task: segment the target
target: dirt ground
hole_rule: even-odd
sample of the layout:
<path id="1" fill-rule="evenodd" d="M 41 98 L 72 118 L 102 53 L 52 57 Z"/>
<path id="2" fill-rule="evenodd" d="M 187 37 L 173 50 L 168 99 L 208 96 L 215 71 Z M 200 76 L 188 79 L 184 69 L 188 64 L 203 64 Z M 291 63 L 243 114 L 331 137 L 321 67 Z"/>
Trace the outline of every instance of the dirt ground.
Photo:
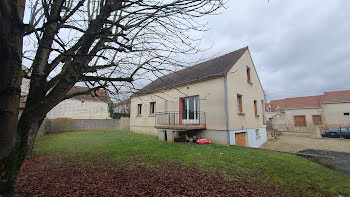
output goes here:
<path id="1" fill-rule="evenodd" d="M 271 139 L 261 146 L 261 149 L 265 149 L 281 151 L 286 152 L 296 152 L 308 149 L 323 150 L 328 151 L 343 152 L 350 153 L 350 140 L 348 139 L 338 139 L 324 138 L 318 139 L 310 137 L 304 136 L 299 136 L 287 135 L 283 134 L 276 139 Z"/>

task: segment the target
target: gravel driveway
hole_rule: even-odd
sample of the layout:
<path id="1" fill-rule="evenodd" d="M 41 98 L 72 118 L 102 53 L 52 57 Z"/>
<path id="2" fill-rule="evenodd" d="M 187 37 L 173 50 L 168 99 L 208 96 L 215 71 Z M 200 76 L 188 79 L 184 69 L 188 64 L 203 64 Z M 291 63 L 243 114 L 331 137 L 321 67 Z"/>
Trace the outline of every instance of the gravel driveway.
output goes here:
<path id="1" fill-rule="evenodd" d="M 304 136 L 281 135 L 283 136 L 280 136 L 276 139 L 271 139 L 262 145 L 261 149 L 265 149 L 281 151 L 286 152 L 296 152 L 308 149 L 321 150 L 328 151 L 341 152 L 350 153 L 350 140 L 348 139 L 338 139 L 324 138 L 318 139 L 310 137 Z"/>
<path id="2" fill-rule="evenodd" d="M 334 157 L 336 160 L 336 167 L 337 169 L 340 173 L 350 175 L 350 153 L 339 152 L 327 151 L 318 150 L 308 149 L 309 150 L 304 150 L 299 152 L 302 153 L 316 155 L 331 157 Z"/>
<path id="3" fill-rule="evenodd" d="M 270 139 L 259 148 L 263 149 L 267 149 L 285 152 L 299 152 L 308 154 L 319 155 L 323 156 L 334 157 L 336 161 L 336 167 L 339 172 L 345 174 L 350 175 L 350 139 L 341 139 L 323 138 L 319 139 L 306 136 L 283 135 L 275 139 Z"/>

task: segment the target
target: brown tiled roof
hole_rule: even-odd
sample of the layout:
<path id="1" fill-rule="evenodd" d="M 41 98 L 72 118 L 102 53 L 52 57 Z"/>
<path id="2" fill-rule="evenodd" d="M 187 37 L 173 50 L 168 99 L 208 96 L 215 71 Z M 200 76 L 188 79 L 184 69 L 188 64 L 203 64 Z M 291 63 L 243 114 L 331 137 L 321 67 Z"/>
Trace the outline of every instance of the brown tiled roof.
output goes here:
<path id="1" fill-rule="evenodd" d="M 214 77 L 224 76 L 229 70 L 238 60 L 244 53 L 249 48 L 247 47 L 242 48 L 224 55 L 195 65 L 176 72 L 174 72 L 159 78 L 152 82 L 148 85 L 143 88 L 144 89 L 139 90 L 137 94 L 145 94 L 156 91 L 168 88 L 195 82 L 207 79 L 216 78 Z"/>
<path id="2" fill-rule="evenodd" d="M 106 103 L 110 103 L 110 99 L 108 91 L 107 91 L 103 89 L 100 89 L 96 91 L 93 91 L 89 94 L 81 95 L 73 97 L 75 99 L 81 100 L 84 101 L 101 101 Z M 89 88 L 87 87 L 74 86 L 68 93 L 67 95 L 72 94 L 78 92 L 83 92 L 89 90 Z"/>
<path id="3" fill-rule="evenodd" d="M 325 92 L 322 101 L 322 103 L 339 103 L 350 102 L 350 90 L 344 90 L 346 91 L 341 91 Z"/>
<path id="4" fill-rule="evenodd" d="M 320 108 L 321 98 L 322 100 L 322 95 L 318 95 L 318 96 L 299 97 L 293 98 L 286 98 L 286 109 L 294 109 L 311 108 Z"/>
<path id="5" fill-rule="evenodd" d="M 280 111 L 284 110 L 285 108 L 285 99 L 281 99 L 283 100 L 271 100 L 269 104 L 268 102 L 266 109 L 270 106 L 271 107 L 271 111 L 274 112 L 274 111 L 278 111 L 278 107 Z M 270 110 L 265 110 L 268 111 Z"/>

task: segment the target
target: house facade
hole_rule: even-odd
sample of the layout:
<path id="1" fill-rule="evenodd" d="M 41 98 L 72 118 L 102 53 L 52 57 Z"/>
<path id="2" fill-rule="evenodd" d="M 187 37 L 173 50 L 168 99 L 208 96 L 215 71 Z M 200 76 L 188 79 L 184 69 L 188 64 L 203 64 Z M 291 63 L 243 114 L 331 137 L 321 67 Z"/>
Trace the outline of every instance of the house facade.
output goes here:
<path id="1" fill-rule="evenodd" d="M 350 90 L 346 90 L 346 91 L 325 92 L 322 99 L 322 104 L 321 109 L 323 113 L 323 118 L 325 126 L 330 129 L 333 129 L 341 127 L 349 127 L 350 125 Z"/>
<path id="2" fill-rule="evenodd" d="M 107 90 L 100 89 L 87 95 L 81 95 L 68 99 L 64 100 L 57 105 L 51 110 L 47 114 L 47 118 L 50 119 L 64 118 L 73 119 L 110 119 L 110 115 L 108 109 L 108 103 L 110 103 L 110 98 Z M 86 87 L 75 86 L 67 93 L 70 94 L 77 92 L 81 92 L 86 91 L 89 89 Z"/>
<path id="3" fill-rule="evenodd" d="M 340 127 L 350 126 L 350 90 L 344 91 L 326 92 L 322 95 L 304 97 L 288 98 L 281 100 L 277 100 L 283 110 L 274 112 L 271 117 L 272 126 L 274 130 L 284 131 L 303 132 L 315 133 L 325 129 L 334 129 Z M 276 101 L 272 101 L 265 106 L 271 106 L 271 103 L 276 103 Z M 272 110 L 267 107 L 266 110 L 267 112 Z"/>
<path id="4" fill-rule="evenodd" d="M 116 103 L 113 104 L 113 111 L 116 113 L 130 113 L 130 109 L 131 99 L 129 98 L 120 102 Z"/>
<path id="5" fill-rule="evenodd" d="M 201 138 L 209 138 L 212 143 L 227 145 L 237 145 L 253 147 L 260 147 L 266 140 L 266 129 L 263 123 L 264 109 L 264 93 L 254 66 L 248 47 L 246 47 L 213 59 L 170 74 L 157 79 L 134 95 L 131 100 L 130 129 L 135 132 L 143 133 L 158 136 L 159 139 L 172 142 L 193 137 L 194 135 Z"/>
<path id="6" fill-rule="evenodd" d="M 46 118 L 51 119 L 63 118 L 68 119 L 110 119 L 110 115 L 108 109 L 108 103 L 110 103 L 110 99 L 108 91 L 100 89 L 88 95 L 81 95 L 68 99 L 64 100 L 57 105 L 47 113 Z M 26 103 L 26 97 L 29 91 L 29 80 L 23 79 L 22 84 L 21 90 L 23 94 L 21 94 L 19 116 L 20 117 L 25 107 Z M 89 89 L 86 87 L 75 86 L 67 93 L 70 94 L 77 92 L 81 92 L 86 91 Z"/>

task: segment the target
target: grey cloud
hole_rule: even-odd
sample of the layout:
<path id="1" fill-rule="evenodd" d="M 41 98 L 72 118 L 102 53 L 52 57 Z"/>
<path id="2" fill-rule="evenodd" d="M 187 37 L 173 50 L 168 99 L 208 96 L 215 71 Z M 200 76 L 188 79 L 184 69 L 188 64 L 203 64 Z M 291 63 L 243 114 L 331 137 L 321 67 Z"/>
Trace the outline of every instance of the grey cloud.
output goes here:
<path id="1" fill-rule="evenodd" d="M 269 4 L 265 1 L 245 0 L 228 1 L 228 8 L 220 15 L 203 19 L 209 21 L 210 31 L 203 33 L 204 45 L 215 45 L 205 54 L 209 56 L 214 54 L 221 55 L 241 47 L 249 45 L 251 52 L 268 99 L 319 94 L 324 90 L 350 89 L 348 78 L 350 71 L 350 25 L 347 21 L 350 17 L 350 1 L 341 0 L 327 1 L 312 0 L 306 1 L 299 0 L 291 1 L 271 0 Z"/>

